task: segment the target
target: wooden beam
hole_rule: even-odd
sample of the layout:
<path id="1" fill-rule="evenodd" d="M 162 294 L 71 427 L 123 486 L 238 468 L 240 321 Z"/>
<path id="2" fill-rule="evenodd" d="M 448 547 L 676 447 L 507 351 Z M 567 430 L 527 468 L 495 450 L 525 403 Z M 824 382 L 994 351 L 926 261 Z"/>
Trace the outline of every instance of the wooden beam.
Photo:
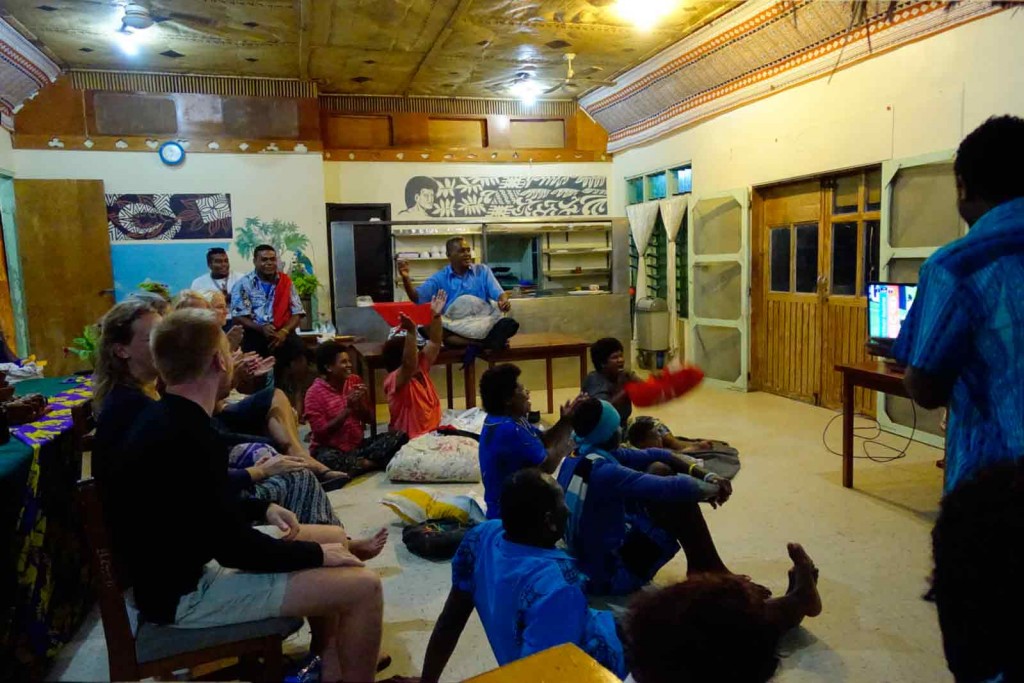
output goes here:
<path id="1" fill-rule="evenodd" d="M 311 53 L 311 4 L 312 0 L 294 0 L 298 18 L 299 37 L 298 42 L 298 66 L 299 78 L 302 80 L 309 80 L 309 65 Z"/>
<path id="2" fill-rule="evenodd" d="M 440 54 L 446 41 L 453 31 L 456 24 L 467 11 L 472 4 L 473 0 L 460 0 L 448 18 L 443 28 L 435 38 L 430 48 L 421 60 L 410 77 L 403 85 L 401 89 L 404 96 L 409 96 L 412 86 L 424 68 L 428 64 Z"/>

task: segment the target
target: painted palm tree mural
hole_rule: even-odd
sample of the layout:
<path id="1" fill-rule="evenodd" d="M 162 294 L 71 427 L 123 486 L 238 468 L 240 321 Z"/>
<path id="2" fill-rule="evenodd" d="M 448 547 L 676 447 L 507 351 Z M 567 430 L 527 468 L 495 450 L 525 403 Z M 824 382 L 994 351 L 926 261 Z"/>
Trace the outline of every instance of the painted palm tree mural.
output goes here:
<path id="1" fill-rule="evenodd" d="M 235 231 L 235 247 L 246 261 L 252 261 L 254 248 L 261 244 L 268 244 L 274 247 L 282 261 L 281 269 L 287 271 L 294 262 L 310 263 L 302 252 L 309 247 L 309 238 L 301 232 L 297 224 L 276 219 L 265 221 L 257 217 L 250 217 L 245 219 L 245 225 Z"/>

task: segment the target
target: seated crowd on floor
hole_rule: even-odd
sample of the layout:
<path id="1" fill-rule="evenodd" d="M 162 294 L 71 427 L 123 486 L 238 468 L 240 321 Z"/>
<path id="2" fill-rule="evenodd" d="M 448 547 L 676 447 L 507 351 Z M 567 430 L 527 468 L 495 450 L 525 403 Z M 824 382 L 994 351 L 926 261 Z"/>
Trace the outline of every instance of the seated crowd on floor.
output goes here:
<path id="1" fill-rule="evenodd" d="M 114 306 L 103 318 L 95 383 L 97 426 L 93 463 L 129 600 L 144 620 L 186 628 L 218 626 L 278 616 L 308 617 L 321 681 L 372 681 L 380 661 L 383 601 L 381 578 L 365 564 L 380 553 L 388 539 L 385 529 L 363 538 L 350 538 L 326 495 L 361 474 L 384 469 L 403 443 L 440 429 L 440 399 L 429 372 L 446 340 L 441 314 L 451 302 L 444 282 L 416 294 L 431 307 L 431 323 L 421 328 L 403 314 L 399 332 L 383 346 L 389 430 L 372 438 L 364 435 L 376 416 L 349 347 L 329 339 L 309 357 L 294 331 L 302 314 L 288 280 L 278 276 L 274 249 L 262 245 L 254 251 L 254 273 L 232 280 L 224 253 L 211 250 L 209 286 L 200 279 L 173 303 L 138 295 Z M 724 505 L 733 496 L 732 470 L 696 456 L 715 450 L 713 442 L 682 438 L 651 416 L 635 416 L 625 386 L 631 381 L 621 341 L 606 337 L 590 346 L 594 370 L 547 430 L 530 421 L 530 394 L 516 365 L 496 364 L 481 375 L 479 390 L 486 415 L 478 441 L 487 520 L 468 529 L 452 560 L 452 586 L 426 650 L 421 681 L 439 681 L 474 610 L 501 665 L 560 644 L 573 643 L 620 677 L 646 683 L 719 680 L 766 681 L 775 674 L 781 635 L 822 611 L 817 568 L 800 544 L 789 543 L 789 588 L 780 596 L 728 568 L 699 507 Z M 963 474 L 975 462 L 968 437 L 949 454 L 963 480 L 948 493 L 934 535 L 936 568 L 929 598 L 937 603 L 950 665 L 961 680 L 1013 680 L 1018 669 L 1010 624 L 1020 599 L 1001 591 L 1020 573 L 1020 546 L 1004 543 L 1024 529 L 1024 472 L 990 451 L 996 470 Z M 980 267 L 963 248 L 923 274 L 921 298 L 896 349 L 910 369 L 910 392 L 923 403 L 942 390 L 951 405 L 951 430 L 965 429 L 955 377 L 950 379 L 957 347 L 937 345 L 932 308 L 951 316 L 934 282 Z M 988 123 L 965 140 L 957 160 L 963 206 L 975 201 L 978 240 L 989 239 L 993 215 L 1019 228 L 1024 182 L 995 194 L 979 189 L 975 147 L 992 148 L 993 129 L 1024 147 L 1024 121 Z M 682 550 L 687 580 L 655 590 L 651 580 Z M 624 614 L 589 607 L 588 597 L 634 595 Z M 1019 255 L 1018 243 L 1001 238 L 984 248 Z M 311 428 L 308 446 L 299 436 L 301 421 Z M 302 377 L 312 363 L 317 375 L 311 384 Z M 308 384 L 298 412 L 293 395 Z M 459 240 L 448 254 L 462 259 Z"/>

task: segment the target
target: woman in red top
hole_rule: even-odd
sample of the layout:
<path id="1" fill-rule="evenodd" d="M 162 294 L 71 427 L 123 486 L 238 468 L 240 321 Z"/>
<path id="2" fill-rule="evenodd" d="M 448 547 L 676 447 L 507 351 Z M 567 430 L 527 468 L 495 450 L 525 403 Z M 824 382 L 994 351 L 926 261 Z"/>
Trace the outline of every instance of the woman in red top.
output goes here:
<path id="1" fill-rule="evenodd" d="M 339 469 L 353 476 L 366 472 L 383 469 L 398 450 L 408 439 L 404 434 L 396 432 L 381 434 L 371 438 L 364 438 L 365 425 L 374 418 L 373 407 L 368 404 L 366 387 L 361 378 L 352 372 L 353 365 L 345 346 L 335 341 L 327 341 L 316 349 L 316 362 L 320 375 L 309 388 L 305 396 L 305 416 L 311 428 L 310 452 L 315 458 L 332 469 Z"/>

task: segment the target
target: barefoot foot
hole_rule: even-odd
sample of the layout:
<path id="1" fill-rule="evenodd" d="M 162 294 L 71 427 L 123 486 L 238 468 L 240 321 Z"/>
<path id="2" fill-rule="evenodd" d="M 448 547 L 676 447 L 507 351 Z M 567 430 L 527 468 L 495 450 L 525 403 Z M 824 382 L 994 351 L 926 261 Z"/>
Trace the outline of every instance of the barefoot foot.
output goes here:
<path id="1" fill-rule="evenodd" d="M 805 615 L 813 618 L 822 612 L 822 603 L 817 589 L 818 571 L 813 562 L 801 545 L 796 543 L 790 543 L 787 547 L 789 555 L 794 565 L 790 573 L 790 589 L 787 594 L 795 597 L 799 600 Z"/>
<path id="2" fill-rule="evenodd" d="M 366 538 L 349 540 L 349 549 L 351 553 L 361 560 L 367 560 L 377 556 L 383 550 L 388 538 L 388 531 L 382 527 L 377 533 L 370 537 Z"/>

